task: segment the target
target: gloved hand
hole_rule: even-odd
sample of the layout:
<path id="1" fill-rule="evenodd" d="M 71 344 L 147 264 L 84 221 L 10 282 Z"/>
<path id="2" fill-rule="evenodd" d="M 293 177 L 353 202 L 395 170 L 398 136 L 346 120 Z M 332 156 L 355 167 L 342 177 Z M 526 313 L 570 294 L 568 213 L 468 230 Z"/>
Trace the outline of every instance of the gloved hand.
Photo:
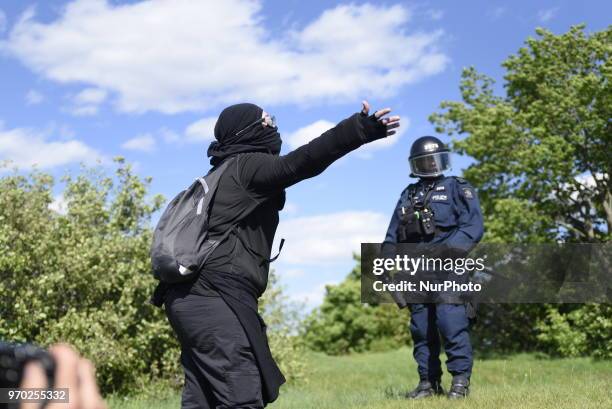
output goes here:
<path id="1" fill-rule="evenodd" d="M 374 114 L 370 115 L 369 114 L 370 107 L 368 102 L 364 100 L 362 103 L 362 109 L 359 118 L 365 132 L 366 137 L 365 144 L 395 134 L 396 132 L 395 128 L 400 127 L 400 116 L 394 116 L 384 117 L 392 111 L 389 107 L 375 112 Z"/>

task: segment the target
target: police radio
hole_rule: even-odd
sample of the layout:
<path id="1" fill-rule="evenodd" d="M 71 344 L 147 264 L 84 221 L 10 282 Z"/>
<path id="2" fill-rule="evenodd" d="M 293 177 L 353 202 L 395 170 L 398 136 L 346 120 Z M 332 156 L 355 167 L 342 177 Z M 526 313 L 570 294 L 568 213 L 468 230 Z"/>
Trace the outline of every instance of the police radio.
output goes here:
<path id="1" fill-rule="evenodd" d="M 423 201 L 419 200 L 414 202 L 411 206 L 407 207 L 401 206 L 401 213 L 399 214 L 400 224 L 398 230 L 398 238 L 400 242 L 409 242 L 418 241 L 424 238 L 429 238 L 436 233 L 434 218 L 434 213 L 427 203 L 431 191 L 434 189 L 431 185 Z"/>
<path id="2" fill-rule="evenodd" d="M 409 242 L 413 240 L 431 236 L 435 233 L 435 225 L 433 219 L 433 212 L 429 207 L 421 205 L 415 205 L 410 208 L 402 207 L 400 216 L 399 241 L 402 242 Z"/>
<path id="3" fill-rule="evenodd" d="M 429 207 L 424 207 L 420 213 L 421 217 L 421 223 L 422 231 L 424 236 L 429 236 L 435 234 L 435 225 L 433 219 L 433 212 Z"/>

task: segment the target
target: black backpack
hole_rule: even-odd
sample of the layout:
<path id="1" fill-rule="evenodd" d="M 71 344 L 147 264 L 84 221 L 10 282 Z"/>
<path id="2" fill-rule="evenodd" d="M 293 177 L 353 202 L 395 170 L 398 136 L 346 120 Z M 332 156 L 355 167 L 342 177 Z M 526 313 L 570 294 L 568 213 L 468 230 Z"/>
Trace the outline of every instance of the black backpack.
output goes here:
<path id="1" fill-rule="evenodd" d="M 199 178 L 190 186 L 181 192 L 170 202 L 160 219 L 155 229 L 150 255 L 154 277 L 165 283 L 178 283 L 192 280 L 218 245 L 226 238 L 232 229 L 228 229 L 222 236 L 213 241 L 209 236 L 209 208 L 218 187 L 219 181 L 224 171 L 235 159 L 233 158 L 222 163 L 218 168 Z"/>

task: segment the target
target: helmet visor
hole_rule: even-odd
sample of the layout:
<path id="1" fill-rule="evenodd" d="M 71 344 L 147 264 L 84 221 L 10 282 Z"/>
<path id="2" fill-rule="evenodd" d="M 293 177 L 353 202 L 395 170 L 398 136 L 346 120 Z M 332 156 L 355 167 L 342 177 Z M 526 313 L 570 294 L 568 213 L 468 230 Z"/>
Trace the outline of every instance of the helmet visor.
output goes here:
<path id="1" fill-rule="evenodd" d="M 416 176 L 425 177 L 433 177 L 441 175 L 444 172 L 450 169 L 450 156 L 448 152 L 439 152 L 417 157 L 409 160 L 412 173 Z"/>

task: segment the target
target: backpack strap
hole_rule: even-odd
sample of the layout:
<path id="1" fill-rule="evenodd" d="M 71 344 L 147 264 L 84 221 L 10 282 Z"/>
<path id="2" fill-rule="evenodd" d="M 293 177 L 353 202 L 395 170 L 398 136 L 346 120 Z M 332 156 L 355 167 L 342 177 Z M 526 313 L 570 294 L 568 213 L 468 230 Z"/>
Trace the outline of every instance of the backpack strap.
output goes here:
<path id="1" fill-rule="evenodd" d="M 216 168 L 210 170 L 206 176 L 197 179 L 204 189 L 204 195 L 198 203 L 197 210 L 197 215 L 206 212 L 208 218 L 210 221 L 210 207 L 218 188 L 221 177 L 225 171 L 236 159 L 235 157 L 231 157 Z M 219 238 L 215 240 L 214 248 L 202 262 L 202 264 L 198 267 L 201 269 L 203 265 L 218 246 L 220 244 L 227 238 L 236 226 L 232 226 L 224 232 Z"/>
<path id="2" fill-rule="evenodd" d="M 199 177 L 197 180 L 202 186 L 205 193 L 198 203 L 197 210 L 196 209 L 198 215 L 204 212 L 208 213 L 219 184 L 220 178 L 224 172 L 235 159 L 236 158 L 231 158 L 228 160 L 223 162 L 220 166 L 213 170 L 209 171 L 207 175 L 203 177 Z"/>

